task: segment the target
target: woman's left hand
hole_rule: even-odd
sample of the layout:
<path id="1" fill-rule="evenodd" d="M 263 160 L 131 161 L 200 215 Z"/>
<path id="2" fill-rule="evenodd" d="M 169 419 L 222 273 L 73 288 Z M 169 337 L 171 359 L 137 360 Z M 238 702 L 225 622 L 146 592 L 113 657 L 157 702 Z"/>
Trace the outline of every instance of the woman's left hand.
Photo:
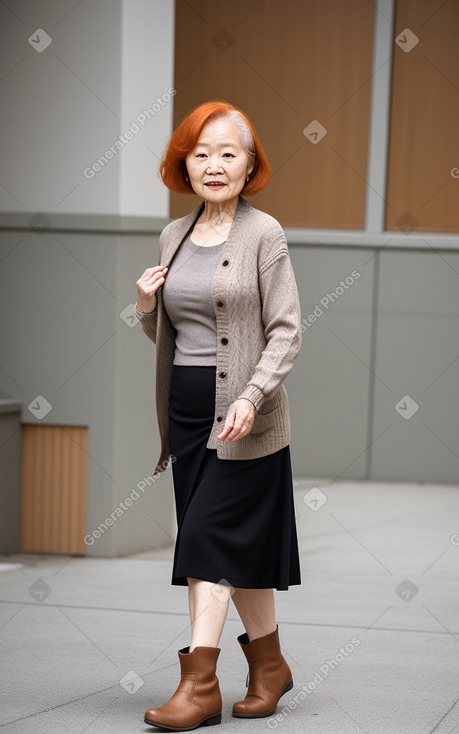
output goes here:
<path id="1" fill-rule="evenodd" d="M 229 407 L 223 430 L 218 436 L 219 440 L 236 441 L 244 437 L 250 433 L 253 425 L 255 414 L 255 406 L 247 398 L 240 398 L 233 402 Z"/>

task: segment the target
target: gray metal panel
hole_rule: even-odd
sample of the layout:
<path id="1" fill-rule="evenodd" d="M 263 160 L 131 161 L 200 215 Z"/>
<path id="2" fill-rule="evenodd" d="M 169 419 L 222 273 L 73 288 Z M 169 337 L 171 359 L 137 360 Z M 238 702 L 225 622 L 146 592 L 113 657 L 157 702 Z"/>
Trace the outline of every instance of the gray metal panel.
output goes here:
<path id="1" fill-rule="evenodd" d="M 101 0 L 69 10 L 68 4 L 16 3 L 15 12 L 2 12 L 3 23 L 2 46 L 6 62 L 2 67 L 2 137 L 0 141 L 2 160 L 2 186 L 0 190 L 0 209 L 8 211 L 16 209 L 30 211 L 32 216 L 38 211 L 114 212 L 118 211 L 120 166 L 119 156 L 110 161 L 110 168 L 90 180 L 84 177 L 83 170 L 99 158 L 119 135 L 121 99 L 120 81 L 122 62 L 119 40 L 122 20 L 121 1 Z M 48 47 L 39 52 L 40 45 L 26 39 L 44 37 L 36 32 L 41 28 L 50 38 Z"/>
<path id="2" fill-rule="evenodd" d="M 151 473 L 159 451 L 154 404 L 154 347 L 137 326 L 131 329 L 119 314 L 136 297 L 135 282 L 147 266 L 156 263 L 158 236 L 134 236 L 125 238 L 102 234 L 2 233 L 1 264 L 0 274 L 2 295 L 8 305 L 9 318 L 2 321 L 1 385 L 10 393 L 20 397 L 24 404 L 22 420 L 28 423 L 40 422 L 27 407 L 40 394 L 53 406 L 40 423 L 89 426 L 87 497 L 87 534 L 92 533 L 130 493 L 138 481 Z M 88 555 L 111 556 L 150 548 L 170 542 L 172 502 L 169 475 L 153 486 L 88 549 Z"/>
<path id="3" fill-rule="evenodd" d="M 303 332 L 303 347 L 293 370 L 286 381 L 291 411 L 293 468 L 295 476 L 334 477 L 363 477 L 365 473 L 368 419 L 371 340 L 371 317 L 373 266 L 372 252 L 335 248 L 320 248 L 304 247 L 291 249 L 291 256 L 300 295 L 303 321 L 315 312 L 319 317 Z M 353 270 L 361 274 L 334 302 L 325 307 L 323 300 L 335 292 L 340 281 L 350 277 Z"/>
<path id="4" fill-rule="evenodd" d="M 390 252 L 381 254 L 380 289 L 376 373 L 385 382 L 375 381 L 375 436 L 389 425 L 387 431 L 376 440 L 373 447 L 373 478 L 450 482 L 457 482 L 459 478 L 459 413 L 457 409 L 459 392 L 459 255 L 451 254 Z M 393 407 L 401 400 L 400 413 Z M 410 409 L 410 398 L 416 403 Z"/>
<path id="5" fill-rule="evenodd" d="M 137 327 L 130 329 L 120 317 L 120 311 L 136 297 L 135 284 L 158 243 L 156 234 L 126 242 L 117 239 L 117 229 L 156 227 L 167 214 L 168 193 L 155 175 L 158 153 L 171 131 L 172 101 L 132 133 L 132 124 L 173 84 L 173 4 L 167 0 L 131 2 L 104 0 L 87 5 L 50 3 L 45 10 L 28 0 L 4 15 L 2 87 L 3 129 L 0 150 L 3 167 L 0 203 L 2 227 L 14 229 L 19 223 L 23 231 L 1 231 L 0 292 L 6 305 L 1 326 L 0 386 L 24 401 L 23 421 L 37 422 L 26 406 L 40 394 L 53 406 L 41 422 L 89 426 L 87 514 L 87 533 L 93 532 L 152 468 L 159 452 L 153 409 L 153 348 Z M 159 526 L 172 527 L 172 496 L 165 489 L 170 476 L 135 503 L 88 550 L 88 554 L 112 556 L 161 545 L 170 538 Z M 86 176 L 83 171 L 105 156 L 101 170 Z M 121 134 L 123 144 L 106 157 L 105 152 L 118 143 Z M 151 43 L 151 29 L 161 41 Z"/>
<path id="6" fill-rule="evenodd" d="M 395 0 L 377 0 L 375 11 L 373 51 L 371 96 L 367 175 L 367 190 L 365 224 L 365 230 L 373 232 L 382 232 L 385 227 L 386 187 L 389 138 L 389 121 L 391 86 L 394 10 Z"/>
<path id="7" fill-rule="evenodd" d="M 381 313 L 405 312 L 419 316 L 433 314 L 431 315 L 459 317 L 459 253 L 438 251 L 416 252 L 396 251 L 381 251 L 381 267 L 380 298 L 379 306 Z"/>
<path id="8" fill-rule="evenodd" d="M 115 283 L 116 269 L 114 257 L 115 236 L 55 235 L 51 233 L 38 234 L 30 232 L 2 263 L 0 274 L 2 294 L 9 305 L 10 318 L 2 322 L 2 343 L 8 346 L 2 357 L 2 385 L 9 391 L 19 394 L 24 404 L 22 419 L 25 423 L 80 425 L 89 426 L 87 514 L 89 527 L 113 505 L 113 454 L 112 437 L 114 417 L 114 369 L 116 353 Z M 40 421 L 27 406 L 41 394 L 51 405 L 51 410 Z M 100 555 L 113 555 L 113 537 L 105 536 L 100 544 Z"/>
<path id="9" fill-rule="evenodd" d="M 160 446 L 156 415 L 155 396 L 155 362 L 156 346 L 143 334 L 139 321 L 133 326 L 118 316 L 116 375 L 116 418 L 114 428 L 114 439 L 115 451 L 114 464 L 117 483 L 115 494 L 116 502 L 122 501 L 134 490 L 134 503 L 117 523 L 114 529 L 116 540 L 116 555 L 122 555 L 173 543 L 173 492 L 171 467 L 153 479 L 152 473 L 160 453 Z M 118 271 L 117 312 L 122 313 L 126 306 L 135 303 L 137 293 L 135 284 L 146 268 L 157 264 L 159 248 L 158 235 L 148 236 L 119 236 L 117 257 Z"/>

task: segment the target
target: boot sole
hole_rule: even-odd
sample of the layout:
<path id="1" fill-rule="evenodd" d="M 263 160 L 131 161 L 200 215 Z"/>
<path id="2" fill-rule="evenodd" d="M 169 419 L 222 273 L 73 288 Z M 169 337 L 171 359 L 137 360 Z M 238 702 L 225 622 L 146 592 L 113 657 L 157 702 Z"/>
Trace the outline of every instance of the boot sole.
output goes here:
<path id="1" fill-rule="evenodd" d="M 233 717 L 240 718 L 261 718 L 268 717 L 274 714 L 277 708 L 277 703 L 274 708 L 268 712 L 256 713 L 232 713 Z M 293 679 L 285 688 L 279 697 L 278 702 L 282 696 L 289 691 L 293 689 L 294 686 Z"/>
<path id="2" fill-rule="evenodd" d="M 144 721 L 146 724 L 170 731 L 178 732 L 185 731 L 190 731 L 198 728 L 202 726 L 209 726 L 214 725 L 221 724 L 222 714 L 220 714 L 204 719 L 196 724 L 192 726 L 188 727 L 175 727 L 163 724 L 158 722 L 154 722 L 145 718 Z"/>

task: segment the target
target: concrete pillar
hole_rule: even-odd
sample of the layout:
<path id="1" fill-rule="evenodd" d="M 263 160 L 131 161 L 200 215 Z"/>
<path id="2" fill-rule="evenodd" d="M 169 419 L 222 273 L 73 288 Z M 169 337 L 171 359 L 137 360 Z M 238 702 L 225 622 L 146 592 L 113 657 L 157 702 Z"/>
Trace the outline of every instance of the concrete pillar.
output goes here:
<path id="1" fill-rule="evenodd" d="M 154 349 L 130 315 L 136 296 L 135 281 L 145 268 L 157 262 L 158 233 L 168 220 L 168 194 L 156 176 L 157 161 L 172 128 L 174 3 L 170 0 L 105 0 L 69 5 L 29 0 L 13 10 L 2 7 L 2 42 L 5 53 L 0 75 L 4 128 L 0 143 L 2 167 L 0 194 L 1 237 L 0 282 L 1 298 L 10 316 L 1 323 L 0 387 L 23 402 L 22 422 L 89 426 L 87 505 L 87 555 L 116 556 L 157 547 L 172 542 L 173 524 L 171 469 L 153 484 L 150 476 L 159 452 L 154 403 Z M 28 407 L 38 400 L 51 407 L 42 417 Z M 113 521 L 94 538 L 93 532 L 110 516 Z M 144 482 L 152 484 L 144 491 L 138 491 Z"/>

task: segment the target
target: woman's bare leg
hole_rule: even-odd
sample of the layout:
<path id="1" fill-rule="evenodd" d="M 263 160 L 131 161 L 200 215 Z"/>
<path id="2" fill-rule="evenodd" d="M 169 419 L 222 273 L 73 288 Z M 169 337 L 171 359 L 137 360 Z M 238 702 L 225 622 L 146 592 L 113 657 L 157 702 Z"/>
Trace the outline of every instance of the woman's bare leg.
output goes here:
<path id="1" fill-rule="evenodd" d="M 232 596 L 232 599 L 243 624 L 250 641 L 268 635 L 276 630 L 276 615 L 273 589 L 254 589 L 236 588 Z"/>
<path id="2" fill-rule="evenodd" d="M 227 614 L 229 603 L 231 587 L 198 579 L 188 578 L 188 594 L 191 625 L 191 640 L 189 649 L 190 653 L 195 647 L 201 646 L 218 648 Z"/>

